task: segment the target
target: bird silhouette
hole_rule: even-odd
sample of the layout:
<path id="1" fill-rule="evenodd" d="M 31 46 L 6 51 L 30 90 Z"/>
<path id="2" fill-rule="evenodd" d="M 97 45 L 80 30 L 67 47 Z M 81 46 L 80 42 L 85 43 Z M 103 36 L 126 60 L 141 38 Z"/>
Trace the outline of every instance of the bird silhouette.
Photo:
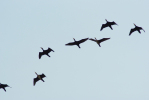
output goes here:
<path id="1" fill-rule="evenodd" d="M 69 46 L 76 45 L 80 48 L 80 44 L 86 41 L 87 39 L 88 41 L 88 38 L 82 39 L 78 41 L 76 41 L 73 37 L 74 41 L 75 42 L 71 42 L 64 45 L 71 45 Z"/>
<path id="2" fill-rule="evenodd" d="M 45 81 L 41 78 L 47 77 L 43 74 L 39 75 L 35 72 L 35 73 L 37 76 L 38 77 L 34 78 L 33 84 L 35 87 L 36 82 L 40 80 L 44 81 L 43 82 Z"/>
<path id="3" fill-rule="evenodd" d="M 2 87 L 2 90 L 3 88 L 6 93 L 6 89 L 4 88 L 8 87 L 12 88 L 6 84 L 1 84 L 0 82 L 0 90 Z"/>
<path id="4" fill-rule="evenodd" d="M 101 48 L 100 43 L 110 39 L 111 38 L 103 38 L 99 40 L 95 39 L 97 38 L 94 39 L 90 38 L 89 40 L 96 42 L 99 46 L 99 48 L 100 46 Z"/>
<path id="5" fill-rule="evenodd" d="M 101 30 L 100 31 L 104 30 L 103 29 L 103 28 L 110 27 L 111 29 L 112 30 L 113 30 L 112 25 L 117 25 L 114 21 L 112 22 L 107 21 L 107 19 L 105 19 L 107 23 L 106 24 L 102 24 Z"/>
<path id="6" fill-rule="evenodd" d="M 130 30 L 129 37 L 134 31 L 138 31 L 141 35 L 141 31 L 139 30 L 143 30 L 145 33 L 145 30 L 141 27 L 139 27 L 134 24 L 135 26 L 135 28 L 133 28 Z"/>
<path id="7" fill-rule="evenodd" d="M 49 48 L 46 50 L 45 51 L 42 47 L 40 48 L 44 51 L 43 52 L 39 52 L 39 59 L 40 59 L 42 55 L 48 55 L 46 56 L 50 57 L 48 53 L 52 52 L 51 51 L 55 52 L 50 48 Z"/>

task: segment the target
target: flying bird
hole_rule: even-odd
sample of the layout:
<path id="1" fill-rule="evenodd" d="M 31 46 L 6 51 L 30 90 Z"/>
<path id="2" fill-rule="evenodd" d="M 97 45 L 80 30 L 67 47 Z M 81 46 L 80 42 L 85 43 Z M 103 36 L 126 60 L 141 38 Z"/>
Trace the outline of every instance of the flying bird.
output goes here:
<path id="1" fill-rule="evenodd" d="M 101 30 L 100 31 L 104 30 L 103 29 L 103 28 L 110 27 L 111 29 L 112 30 L 113 30 L 112 25 L 117 25 L 114 21 L 112 22 L 107 21 L 107 19 L 105 19 L 107 23 L 106 24 L 102 24 Z"/>
<path id="2" fill-rule="evenodd" d="M 4 88 L 8 87 L 12 88 L 6 84 L 1 84 L 0 82 L 0 90 L 2 87 L 2 90 L 3 88 L 6 93 L 6 89 Z"/>
<path id="3" fill-rule="evenodd" d="M 40 59 L 42 55 L 48 55 L 46 56 L 50 57 L 48 53 L 52 52 L 51 51 L 55 52 L 50 48 L 49 48 L 46 50 L 45 51 L 42 47 L 40 48 L 44 51 L 43 52 L 39 52 L 39 59 Z"/>
<path id="4" fill-rule="evenodd" d="M 36 82 L 40 80 L 44 82 L 43 78 L 46 77 L 44 74 L 38 75 L 35 71 L 35 73 L 37 76 L 38 77 L 34 78 L 33 84 L 35 87 Z"/>
<path id="5" fill-rule="evenodd" d="M 141 31 L 139 30 L 143 30 L 145 33 L 145 30 L 141 27 L 139 27 L 134 24 L 135 26 L 135 28 L 133 28 L 130 30 L 129 37 L 134 31 L 138 31 L 141 35 Z"/>
<path id="6" fill-rule="evenodd" d="M 88 40 L 90 40 L 96 42 L 101 48 L 100 43 L 110 39 L 111 38 L 103 38 L 99 40 L 95 39 L 97 38 L 93 39 L 92 38 Z"/>
<path id="7" fill-rule="evenodd" d="M 87 39 L 88 41 L 88 38 L 82 39 L 78 41 L 76 41 L 73 37 L 74 41 L 75 42 L 71 42 L 64 45 L 71 45 L 69 46 L 76 45 L 80 48 L 80 44 L 86 41 Z"/>

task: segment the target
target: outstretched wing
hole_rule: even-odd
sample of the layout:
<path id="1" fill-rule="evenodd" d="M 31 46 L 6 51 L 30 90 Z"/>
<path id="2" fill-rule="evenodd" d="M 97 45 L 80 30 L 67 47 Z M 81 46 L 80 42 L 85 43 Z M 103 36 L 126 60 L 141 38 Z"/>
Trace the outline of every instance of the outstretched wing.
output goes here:
<path id="1" fill-rule="evenodd" d="M 145 30 L 143 28 L 142 29 L 145 33 Z"/>
<path id="2" fill-rule="evenodd" d="M 64 45 L 76 45 L 76 43 L 75 42 L 71 42 L 66 44 Z"/>
<path id="3" fill-rule="evenodd" d="M 129 36 L 135 31 L 137 30 L 134 28 L 133 27 L 130 31 Z"/>
<path id="4" fill-rule="evenodd" d="M 79 44 L 84 42 L 89 39 L 87 38 L 83 39 L 82 39 L 78 41 Z"/>
<path id="5" fill-rule="evenodd" d="M 37 76 L 36 78 L 34 78 L 33 84 L 35 87 L 36 82 L 40 80 L 39 79 Z"/>
<path id="6" fill-rule="evenodd" d="M 102 26 L 100 30 L 101 32 L 103 29 L 103 28 L 107 27 L 107 24 L 102 24 Z"/>
<path id="7" fill-rule="evenodd" d="M 43 54 L 44 56 L 44 53 L 43 52 L 39 52 L 39 60 Z"/>
<path id="8" fill-rule="evenodd" d="M 109 38 L 103 38 L 97 41 L 101 42 L 100 43 L 104 41 L 111 39 Z"/>
<path id="9" fill-rule="evenodd" d="M 114 21 L 113 22 L 109 22 L 111 26 L 112 25 L 117 25 Z"/>
<path id="10" fill-rule="evenodd" d="M 47 77 L 43 74 L 39 76 L 42 78 Z"/>
<path id="11" fill-rule="evenodd" d="M 48 52 L 54 51 L 53 52 L 55 51 L 50 48 L 48 48 Z"/>
<path id="12" fill-rule="evenodd" d="M 96 40 L 91 38 L 89 40 L 96 42 Z"/>
<path id="13" fill-rule="evenodd" d="M 4 86 L 3 88 L 6 93 L 6 90 Z"/>

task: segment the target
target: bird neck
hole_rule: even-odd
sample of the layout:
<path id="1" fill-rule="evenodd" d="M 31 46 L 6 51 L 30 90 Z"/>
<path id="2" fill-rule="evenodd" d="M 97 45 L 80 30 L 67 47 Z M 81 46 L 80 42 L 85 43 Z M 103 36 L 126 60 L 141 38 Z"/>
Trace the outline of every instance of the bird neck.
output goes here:
<path id="1" fill-rule="evenodd" d="M 77 41 L 73 38 L 75 42 Z"/>
<path id="2" fill-rule="evenodd" d="M 38 74 L 36 72 L 35 73 L 38 77 Z"/>
<path id="3" fill-rule="evenodd" d="M 44 52 L 44 49 L 42 47 L 41 48 Z"/>

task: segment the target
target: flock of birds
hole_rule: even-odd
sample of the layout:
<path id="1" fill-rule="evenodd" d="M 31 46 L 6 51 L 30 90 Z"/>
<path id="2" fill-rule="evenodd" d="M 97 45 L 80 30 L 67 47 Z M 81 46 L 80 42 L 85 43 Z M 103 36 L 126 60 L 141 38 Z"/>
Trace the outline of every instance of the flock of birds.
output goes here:
<path id="1" fill-rule="evenodd" d="M 101 43 L 105 41 L 111 39 L 109 38 L 103 38 L 98 40 L 95 38 L 96 39 L 89 38 L 91 39 L 88 38 L 82 39 L 78 41 L 76 41 L 73 37 L 74 41 L 75 42 L 71 42 L 64 45 L 69 46 L 77 45 L 80 49 L 80 44 L 88 40 L 88 39 L 95 42 L 100 46 L 98 47 L 101 47 L 100 44 Z M 39 52 L 39 58 L 40 60 L 43 55 L 48 55 L 46 56 L 50 57 L 49 53 L 52 51 L 54 52 L 54 50 L 50 49 L 52 48 L 49 48 L 46 50 L 45 51 L 42 47 L 40 48 L 44 51 L 43 52 Z M 112 25 L 118 25 L 113 21 L 114 22 L 110 22 L 106 20 L 106 24 L 102 24 L 100 32 L 101 31 L 105 28 L 108 27 L 112 28 L 110 29 L 113 30 Z M 33 84 L 35 87 L 36 82 L 40 80 L 44 82 L 43 78 L 46 77 L 44 74 L 38 75 L 35 71 L 35 73 L 37 76 L 37 77 L 33 79 Z M 130 30 L 129 37 L 133 32 L 138 31 L 141 35 L 141 31 L 139 30 L 143 30 L 145 33 L 145 31 L 142 27 L 136 26 L 134 23 L 135 27 L 136 28 L 133 28 Z M 5 90 L 6 87 L 11 87 L 6 84 L 1 84 L 0 82 L 0 89 L 4 89 L 5 93 L 6 92 L 6 88 Z"/>

